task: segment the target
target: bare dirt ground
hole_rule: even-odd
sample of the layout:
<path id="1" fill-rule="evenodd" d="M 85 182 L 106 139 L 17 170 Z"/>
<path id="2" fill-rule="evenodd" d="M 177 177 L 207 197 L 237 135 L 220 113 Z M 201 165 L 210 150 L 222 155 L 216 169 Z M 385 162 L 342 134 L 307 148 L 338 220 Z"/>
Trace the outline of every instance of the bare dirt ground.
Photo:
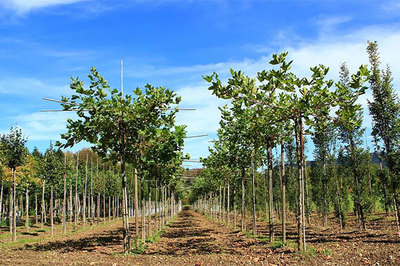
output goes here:
<path id="1" fill-rule="evenodd" d="M 19 235 L 20 242 L 12 245 L 7 238 L 0 234 L 0 265 L 14 265 L 19 264 L 38 265 L 49 264 L 62 265 L 66 264 L 93 265 L 198 265 L 299 265 L 400 265 L 400 239 L 393 231 L 393 222 L 380 215 L 369 221 L 367 232 L 362 232 L 356 229 L 356 225 L 349 225 L 349 229 L 338 231 L 333 223 L 326 229 L 317 227 L 307 228 L 307 240 L 310 245 L 310 252 L 306 254 L 298 254 L 293 246 L 272 246 L 263 239 L 253 238 L 220 224 L 208 220 L 194 211 L 189 207 L 185 207 L 183 211 L 173 220 L 158 242 L 149 244 L 148 248 L 141 254 L 121 255 L 122 241 L 121 224 L 119 220 L 102 224 L 52 239 L 47 236 L 48 231 L 37 233 L 40 235 Z M 295 226 L 290 224 L 288 234 L 290 240 L 295 242 Z M 265 235 L 267 231 L 267 225 L 261 221 L 258 225 L 260 234 Z M 279 226 L 276 226 L 277 235 L 279 239 Z"/>

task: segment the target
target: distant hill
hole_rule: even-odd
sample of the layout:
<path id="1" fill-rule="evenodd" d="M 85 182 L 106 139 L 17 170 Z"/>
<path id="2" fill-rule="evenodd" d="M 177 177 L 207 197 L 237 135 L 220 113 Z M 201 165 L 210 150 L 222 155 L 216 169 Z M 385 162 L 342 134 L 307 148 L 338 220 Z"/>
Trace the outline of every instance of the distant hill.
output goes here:
<path id="1" fill-rule="evenodd" d="M 200 175 L 202 168 L 196 168 L 192 169 L 185 169 L 183 174 L 182 179 L 184 182 L 187 188 L 189 188 L 191 184 L 194 180 L 196 176 Z"/>

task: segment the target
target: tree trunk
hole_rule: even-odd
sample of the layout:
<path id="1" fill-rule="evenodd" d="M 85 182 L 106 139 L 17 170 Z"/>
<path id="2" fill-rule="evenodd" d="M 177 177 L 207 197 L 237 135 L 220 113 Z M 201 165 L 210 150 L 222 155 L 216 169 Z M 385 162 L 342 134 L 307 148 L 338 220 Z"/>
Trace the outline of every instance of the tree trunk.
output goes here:
<path id="1" fill-rule="evenodd" d="M 226 197 L 225 198 L 226 194 L 226 185 L 224 180 L 223 194 L 222 201 L 222 221 L 224 224 L 225 220 L 225 211 L 226 201 L 225 203 Z"/>
<path id="2" fill-rule="evenodd" d="M 158 231 L 158 183 L 156 179 L 155 184 L 155 219 L 154 217 L 155 221 L 155 231 Z"/>
<path id="3" fill-rule="evenodd" d="M 99 224 L 100 220 L 100 208 L 101 200 L 101 196 L 100 192 L 98 192 L 97 199 L 97 224 Z"/>
<path id="4" fill-rule="evenodd" d="M 113 221 L 116 215 L 115 200 L 115 196 L 112 196 L 112 206 L 111 204 L 112 208 L 111 206 L 112 210 L 112 219 Z"/>
<path id="5" fill-rule="evenodd" d="M 325 227 L 327 226 L 328 216 L 328 211 L 327 192 L 327 183 L 326 162 L 324 157 L 323 166 L 323 178 L 322 182 L 323 196 L 323 227 Z"/>
<path id="6" fill-rule="evenodd" d="M 227 188 L 227 223 L 229 227 L 230 221 L 230 179 L 228 175 Z"/>
<path id="7" fill-rule="evenodd" d="M 110 223 L 111 220 L 111 196 L 109 196 L 108 199 L 108 219 Z"/>
<path id="8" fill-rule="evenodd" d="M 51 231 L 51 237 L 55 236 L 54 235 L 54 218 L 53 201 L 53 184 L 51 184 L 51 188 L 50 203 L 50 215 Z"/>
<path id="9" fill-rule="evenodd" d="M 254 163 L 255 157 L 255 150 L 254 148 L 251 154 L 251 158 L 252 176 L 252 209 L 253 219 L 252 223 L 253 235 L 255 236 L 257 235 L 256 224 L 256 204 L 255 185 L 255 161 Z"/>
<path id="10" fill-rule="evenodd" d="M 72 179 L 70 176 L 70 188 L 69 193 L 70 191 L 69 200 L 69 222 L 72 223 L 73 211 L 73 200 L 72 183 Z"/>
<path id="11" fill-rule="evenodd" d="M 0 200 L 0 223 L 1 223 L 3 215 L 3 179 L 1 182 Z"/>
<path id="12" fill-rule="evenodd" d="M 42 198 L 41 215 L 41 229 L 45 228 L 44 227 L 44 219 L 46 215 L 45 204 L 45 180 L 43 180 L 42 185 Z"/>
<path id="13" fill-rule="evenodd" d="M 38 206 L 37 195 L 35 192 L 35 224 L 39 223 L 38 222 L 37 218 L 38 214 Z"/>
<path id="14" fill-rule="evenodd" d="M 93 192 L 93 161 L 91 158 L 91 169 L 90 186 L 90 216 L 92 220 L 92 222 L 94 221 L 95 213 L 94 195 Z"/>
<path id="15" fill-rule="evenodd" d="M 64 154 L 64 164 L 65 168 L 64 173 L 64 179 L 63 196 L 63 230 L 63 234 L 65 235 L 67 230 L 66 227 L 66 214 L 67 216 L 66 209 L 67 200 L 66 197 L 66 179 L 67 175 L 66 170 L 66 154 Z"/>
<path id="16" fill-rule="evenodd" d="M 9 196 L 9 227 L 10 233 L 12 236 L 13 230 L 13 193 L 12 189 L 10 189 Z"/>
<path id="17" fill-rule="evenodd" d="M 354 202 L 355 208 L 359 217 L 362 229 L 366 230 L 365 218 L 364 213 L 363 207 L 361 204 L 359 194 L 360 196 L 360 188 L 358 176 L 358 172 L 356 168 L 357 164 L 357 162 L 355 150 L 355 145 L 352 137 L 350 134 L 350 148 L 351 152 L 352 164 L 354 178 L 354 182 L 356 187 L 355 192 L 355 198 Z"/>
<path id="18" fill-rule="evenodd" d="M 29 232 L 29 190 L 27 187 L 25 191 L 26 205 L 25 209 L 26 213 L 26 219 L 25 223 L 26 227 L 26 231 Z"/>
<path id="19" fill-rule="evenodd" d="M 242 199 L 241 222 L 241 230 L 244 231 L 245 229 L 245 168 L 242 168 L 242 194 Z"/>
<path id="20" fill-rule="evenodd" d="M 77 226 L 78 218 L 78 210 L 79 202 L 78 204 L 79 199 L 78 190 L 78 184 L 79 166 L 79 151 L 77 154 L 76 175 L 75 184 L 75 212 L 74 223 L 75 227 Z"/>
<path id="21" fill-rule="evenodd" d="M 136 240 L 135 243 L 137 247 L 137 240 L 139 236 L 139 222 L 138 218 L 139 212 L 138 193 L 138 185 L 137 174 L 137 170 L 135 167 L 134 174 L 134 195 L 135 213 L 135 231 L 136 236 L 135 238 Z"/>
<path id="22" fill-rule="evenodd" d="M 302 119 L 300 116 L 299 123 L 299 135 L 300 141 L 299 139 L 300 145 L 300 164 L 301 172 L 300 179 L 301 177 L 300 188 L 301 212 L 301 220 L 302 220 L 301 224 L 302 238 L 302 242 L 301 246 L 303 246 L 303 250 L 306 251 L 305 229 L 305 175 L 304 154 L 304 149 L 303 128 Z"/>
<path id="23" fill-rule="evenodd" d="M 268 152 L 268 161 L 269 185 L 269 229 L 270 243 L 274 242 L 274 225 L 273 208 L 274 210 L 273 203 L 273 167 L 272 163 L 273 159 L 272 148 L 272 143 L 269 143 Z"/>
<path id="24" fill-rule="evenodd" d="M 141 216 L 142 226 L 142 232 L 141 236 L 142 238 L 142 242 L 144 245 L 146 238 L 146 223 L 145 219 L 146 213 L 146 201 L 144 195 L 144 188 L 143 190 L 144 184 L 141 184 L 142 190 L 142 198 L 141 202 L 142 208 Z"/>
<path id="25" fill-rule="evenodd" d="M 237 220 L 236 205 L 236 188 L 234 184 L 233 191 L 233 202 L 234 216 L 233 223 L 234 229 L 236 229 L 237 223 L 236 218 Z"/>
<path id="26" fill-rule="evenodd" d="M 282 239 L 283 243 L 286 243 L 286 185 L 285 166 L 285 156 L 284 145 L 284 141 L 282 138 L 281 143 L 281 175 L 282 203 Z"/>
<path id="27" fill-rule="evenodd" d="M 303 218 L 304 216 L 304 200 L 303 169 L 303 155 L 302 157 L 303 151 L 303 139 L 302 122 L 300 117 L 296 122 L 295 127 L 296 147 L 298 170 L 299 195 L 298 217 L 297 222 L 298 220 L 298 247 L 299 251 L 306 251 L 305 242 L 304 226 L 305 222 Z"/>
<path id="28" fill-rule="evenodd" d="M 131 247 L 131 242 L 130 237 L 129 226 L 128 209 L 127 196 L 128 198 L 127 192 L 126 181 L 126 177 L 125 156 L 125 152 L 123 152 L 121 167 L 122 177 L 122 197 L 123 195 L 122 202 L 122 208 L 123 228 L 123 233 L 124 253 L 126 254 L 130 251 Z M 125 146 L 125 134 L 123 138 L 124 144 L 123 146 Z"/>
<path id="29" fill-rule="evenodd" d="M 394 193 L 393 197 L 394 207 L 395 216 L 396 222 L 396 226 L 398 234 L 400 232 L 399 217 L 400 216 L 399 212 L 399 208 L 398 203 L 397 194 Z"/>
<path id="30" fill-rule="evenodd" d="M 88 153 L 87 155 L 86 164 L 85 179 L 84 184 L 83 199 L 83 226 L 85 229 L 86 225 L 86 210 L 87 188 L 87 184 L 88 166 Z"/>
<path id="31" fill-rule="evenodd" d="M 16 171 L 17 170 L 13 169 L 13 203 L 13 234 L 12 236 L 13 242 L 16 242 L 17 239 L 16 234 Z"/>
<path id="32" fill-rule="evenodd" d="M 220 184 L 219 189 L 219 211 L 218 209 L 219 213 L 219 221 L 222 222 L 222 187 Z M 211 208 L 210 215 L 212 219 L 212 207 L 211 206 L 210 210 Z"/>
<path id="33" fill-rule="evenodd" d="M 151 195 L 150 186 L 148 186 L 148 192 L 149 190 L 148 197 L 148 236 L 150 237 L 152 233 L 151 226 Z"/>

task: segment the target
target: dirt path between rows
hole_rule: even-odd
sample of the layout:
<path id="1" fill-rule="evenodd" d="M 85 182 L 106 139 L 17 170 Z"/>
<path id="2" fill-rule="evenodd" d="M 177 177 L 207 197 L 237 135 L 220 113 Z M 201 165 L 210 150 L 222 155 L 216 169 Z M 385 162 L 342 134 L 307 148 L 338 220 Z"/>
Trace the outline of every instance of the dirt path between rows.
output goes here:
<path id="1" fill-rule="evenodd" d="M 281 247 L 273 249 L 270 245 L 261 239 L 252 238 L 226 226 L 209 220 L 197 213 L 190 207 L 185 207 L 168 226 L 165 232 L 156 243 L 149 243 L 143 254 L 132 254 L 125 256 L 121 254 L 122 248 L 122 232 L 120 220 L 91 227 L 85 230 L 72 233 L 67 236 L 53 239 L 49 238 L 38 240 L 34 243 L 0 244 L 0 265 L 118 265 L 195 265 L 199 266 L 210 265 L 341 265 L 398 265 L 400 250 L 400 245 L 397 239 L 388 238 L 382 234 L 375 235 L 372 231 L 354 241 L 350 239 L 327 239 L 327 232 L 320 232 L 324 237 L 318 237 L 313 242 L 313 238 L 317 236 L 315 232 L 309 232 L 311 239 L 308 239 L 315 250 L 315 254 L 302 255 L 296 252 L 293 247 Z M 324 252 L 325 247 L 331 250 L 330 254 Z M 266 228 L 264 224 L 259 229 Z M 352 236 L 358 236 L 351 232 Z M 130 228 L 134 228 L 133 223 Z"/>
<path id="2" fill-rule="evenodd" d="M 0 265 L 14 265 L 18 264 L 37 265 L 49 264 L 56 265 L 74 264 L 81 265 L 121 265 L 125 264 L 136 265 L 243 265 L 264 264 L 282 262 L 289 263 L 299 259 L 296 254 L 274 253 L 265 244 L 240 233 L 229 229 L 225 226 L 212 222 L 195 212 L 189 207 L 185 207 L 168 227 L 157 243 L 150 244 L 143 254 L 132 254 L 127 256 L 121 255 L 122 245 L 122 236 L 121 225 L 119 221 L 105 224 L 66 236 L 55 239 L 42 240 L 36 243 L 6 246 L 0 247 Z"/>

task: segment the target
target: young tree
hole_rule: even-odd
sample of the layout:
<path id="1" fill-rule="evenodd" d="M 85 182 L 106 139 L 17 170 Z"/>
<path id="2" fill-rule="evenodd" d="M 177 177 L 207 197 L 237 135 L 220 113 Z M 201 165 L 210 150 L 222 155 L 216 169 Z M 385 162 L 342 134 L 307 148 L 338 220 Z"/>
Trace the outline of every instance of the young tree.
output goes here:
<path id="1" fill-rule="evenodd" d="M 49 209 L 50 215 L 51 235 L 53 238 L 54 234 L 54 186 L 62 179 L 64 172 L 64 160 L 62 151 L 59 149 L 55 150 L 51 142 L 49 147 L 46 151 L 44 157 L 45 157 L 45 161 L 43 169 L 45 174 L 45 178 L 50 186 L 50 200 Z"/>
<path id="2" fill-rule="evenodd" d="M 365 93 L 366 87 L 362 85 L 366 80 L 369 74 L 368 70 L 365 66 L 361 66 L 357 74 L 350 77 L 346 64 L 342 64 L 340 68 L 340 81 L 336 84 L 339 108 L 336 112 L 338 117 L 336 122 L 339 127 L 341 140 L 344 142 L 346 150 L 350 158 L 350 166 L 352 170 L 353 180 L 354 207 L 359 218 L 361 227 L 365 230 L 365 218 L 366 212 L 370 207 L 371 202 L 366 187 L 368 170 L 364 169 L 365 165 L 369 165 L 370 158 L 368 158 L 369 154 L 360 147 L 364 130 L 362 127 L 362 106 L 356 102 L 359 96 Z"/>
<path id="3" fill-rule="evenodd" d="M 127 253 L 130 249 L 130 239 L 128 215 L 128 204 L 126 168 L 126 163 L 131 160 L 137 169 L 140 164 L 139 158 L 144 154 L 140 149 L 143 139 L 150 127 L 157 123 L 160 117 L 169 117 L 163 113 L 169 109 L 171 104 L 178 104 L 180 100 L 175 93 L 164 88 L 155 88 L 147 84 L 145 94 L 139 88 L 134 91 L 135 96 L 124 94 L 115 89 L 111 90 L 106 80 L 93 68 L 89 76 L 90 84 L 88 89 L 84 88 L 83 82 L 78 79 L 72 79 L 71 89 L 76 93 L 69 98 L 63 97 L 63 106 L 65 110 L 75 110 L 79 118 L 75 121 L 69 118 L 67 127 L 69 131 L 61 136 L 67 142 L 59 146 L 64 147 L 70 147 L 80 141 L 85 140 L 93 144 L 93 148 L 102 158 L 106 158 L 116 163 L 121 162 L 122 192 L 122 205 L 124 252 Z"/>
<path id="4" fill-rule="evenodd" d="M 1 136 L 1 145 L 3 153 L 5 163 L 12 171 L 13 181 L 12 198 L 9 198 L 13 201 L 11 207 L 13 215 L 12 216 L 12 222 L 10 218 L 10 225 L 13 224 L 12 237 L 14 243 L 16 240 L 16 168 L 24 163 L 24 160 L 28 152 L 27 148 L 25 146 L 27 139 L 22 135 L 22 130 L 17 127 L 11 127 L 10 131 L 8 134 Z"/>
<path id="5" fill-rule="evenodd" d="M 400 101 L 394 89 L 392 75 L 389 65 L 385 70 L 380 70 L 380 61 L 377 42 L 368 42 L 367 50 L 371 66 L 370 71 L 370 77 L 369 81 L 372 92 L 373 100 L 368 102 L 369 110 L 373 122 L 372 129 L 372 135 L 374 138 L 376 149 L 382 160 L 386 161 L 389 172 L 389 176 L 388 183 L 382 185 L 391 187 L 391 193 L 393 194 L 395 213 L 396 211 L 396 221 L 398 230 L 400 233 L 399 220 L 400 213 L 399 208 L 399 193 L 400 175 L 394 170 L 399 168 L 400 161 L 397 158 L 399 153 L 400 141 Z M 384 177 L 384 173 L 379 174 Z M 382 181 L 387 180 L 383 177 Z"/>
<path id="6" fill-rule="evenodd" d="M 20 167 L 19 171 L 20 179 L 20 183 L 21 187 L 25 190 L 25 201 L 26 199 L 25 212 L 26 216 L 25 225 L 27 232 L 29 232 L 29 193 L 31 187 L 35 187 L 35 185 L 39 183 L 39 180 L 37 170 L 38 161 L 34 156 L 29 154 L 26 158 L 25 163 Z"/>

